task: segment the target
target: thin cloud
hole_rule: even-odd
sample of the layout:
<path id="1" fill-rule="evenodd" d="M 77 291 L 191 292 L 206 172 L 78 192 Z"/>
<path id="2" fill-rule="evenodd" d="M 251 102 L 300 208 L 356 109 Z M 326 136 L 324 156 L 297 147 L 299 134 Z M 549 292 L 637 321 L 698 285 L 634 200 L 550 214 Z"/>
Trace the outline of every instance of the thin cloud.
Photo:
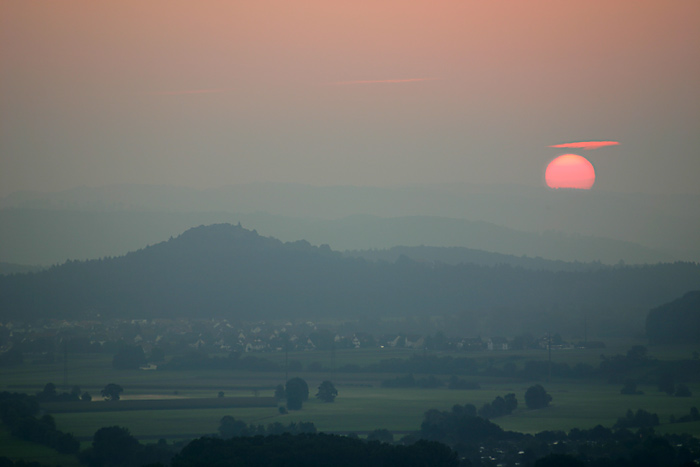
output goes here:
<path id="1" fill-rule="evenodd" d="M 177 95 L 200 94 L 205 94 L 225 92 L 227 89 L 196 89 L 192 90 L 186 90 L 168 91 L 156 92 L 152 94 L 159 95 Z"/>
<path id="2" fill-rule="evenodd" d="M 565 143 L 554 145 L 548 146 L 554 148 L 573 148 L 587 150 L 593 150 L 598 149 L 602 147 L 610 146 L 619 145 L 620 143 L 616 141 L 586 141 L 584 142 L 577 142 Z"/>
<path id="3" fill-rule="evenodd" d="M 408 79 L 398 79 L 376 80 L 367 80 L 347 81 L 335 82 L 331 84 L 338 85 L 352 85 L 375 84 L 391 84 L 402 83 L 419 82 L 435 80 L 437 78 L 412 78 Z"/>

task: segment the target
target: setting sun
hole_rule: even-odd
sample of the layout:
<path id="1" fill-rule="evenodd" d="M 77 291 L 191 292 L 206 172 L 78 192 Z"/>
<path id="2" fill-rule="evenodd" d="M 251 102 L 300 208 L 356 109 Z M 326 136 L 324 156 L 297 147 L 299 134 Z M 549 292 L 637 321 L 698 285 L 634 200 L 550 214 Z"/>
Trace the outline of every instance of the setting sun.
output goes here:
<path id="1" fill-rule="evenodd" d="M 584 157 L 574 154 L 565 154 L 554 159 L 547 167 L 545 174 L 546 184 L 551 188 L 561 188 L 590 189 L 593 185 L 595 181 L 595 171 L 593 165 Z"/>

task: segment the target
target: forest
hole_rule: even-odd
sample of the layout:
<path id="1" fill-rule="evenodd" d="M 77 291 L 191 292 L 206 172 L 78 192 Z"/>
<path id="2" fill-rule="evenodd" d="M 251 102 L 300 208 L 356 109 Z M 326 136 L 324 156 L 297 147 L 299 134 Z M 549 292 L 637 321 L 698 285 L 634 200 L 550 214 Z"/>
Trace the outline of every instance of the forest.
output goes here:
<path id="1" fill-rule="evenodd" d="M 70 261 L 41 272 L 0 276 L 0 304 L 7 319 L 38 319 L 50 315 L 66 319 L 121 318 L 164 318 L 202 316 L 236 319 L 355 319 L 445 315 L 459 316 L 465 327 L 479 333 L 511 335 L 515 332 L 554 328 L 571 332 L 589 324 L 600 332 L 627 336 L 643 333 L 645 315 L 649 308 L 661 305 L 679 297 L 700 285 L 700 265 L 693 263 L 665 263 L 630 266 L 619 265 L 580 271 L 533 270 L 507 265 L 484 266 L 467 263 L 454 264 L 418 262 L 402 255 L 394 263 L 345 257 L 327 246 L 315 247 L 304 241 L 285 243 L 228 223 L 193 228 L 179 236 L 122 256 L 88 261 Z"/>

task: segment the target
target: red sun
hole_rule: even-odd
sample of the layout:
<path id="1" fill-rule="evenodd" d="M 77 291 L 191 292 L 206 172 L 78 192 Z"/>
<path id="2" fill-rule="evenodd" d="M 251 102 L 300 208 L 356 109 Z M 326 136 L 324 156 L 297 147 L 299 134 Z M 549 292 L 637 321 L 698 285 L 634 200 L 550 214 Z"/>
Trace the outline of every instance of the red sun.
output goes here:
<path id="1" fill-rule="evenodd" d="M 546 184 L 551 188 L 556 188 L 590 189 L 593 185 L 595 181 L 595 171 L 593 165 L 584 157 L 574 154 L 565 154 L 556 158 L 547 166 L 545 174 Z"/>

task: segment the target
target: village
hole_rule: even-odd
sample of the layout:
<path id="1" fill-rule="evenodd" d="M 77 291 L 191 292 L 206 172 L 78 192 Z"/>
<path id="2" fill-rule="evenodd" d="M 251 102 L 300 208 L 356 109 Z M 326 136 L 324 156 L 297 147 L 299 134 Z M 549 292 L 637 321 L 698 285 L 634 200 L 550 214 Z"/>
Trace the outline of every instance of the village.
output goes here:
<path id="1" fill-rule="evenodd" d="M 482 352 L 533 349 L 554 349 L 558 350 L 583 346 L 603 346 L 603 344 L 590 342 L 574 344 L 566 342 L 557 334 L 534 337 L 526 334 L 511 338 L 499 337 L 461 337 L 447 336 L 439 330 L 429 335 L 394 333 L 382 333 L 378 335 L 350 329 L 357 326 L 339 325 L 324 325 L 308 321 L 297 323 L 288 322 L 280 323 L 263 321 L 251 323 L 232 323 L 225 319 L 195 320 L 179 319 L 83 321 L 48 320 L 33 323 L 8 321 L 0 324 L 0 365 L 8 365 L 23 359 L 38 363 L 49 363 L 64 353 L 115 353 L 125 346 L 140 346 L 151 361 L 163 361 L 166 355 L 173 355 L 191 349 L 210 354 L 293 352 L 305 352 L 371 348 L 404 349 L 411 351 L 462 352 Z"/>

